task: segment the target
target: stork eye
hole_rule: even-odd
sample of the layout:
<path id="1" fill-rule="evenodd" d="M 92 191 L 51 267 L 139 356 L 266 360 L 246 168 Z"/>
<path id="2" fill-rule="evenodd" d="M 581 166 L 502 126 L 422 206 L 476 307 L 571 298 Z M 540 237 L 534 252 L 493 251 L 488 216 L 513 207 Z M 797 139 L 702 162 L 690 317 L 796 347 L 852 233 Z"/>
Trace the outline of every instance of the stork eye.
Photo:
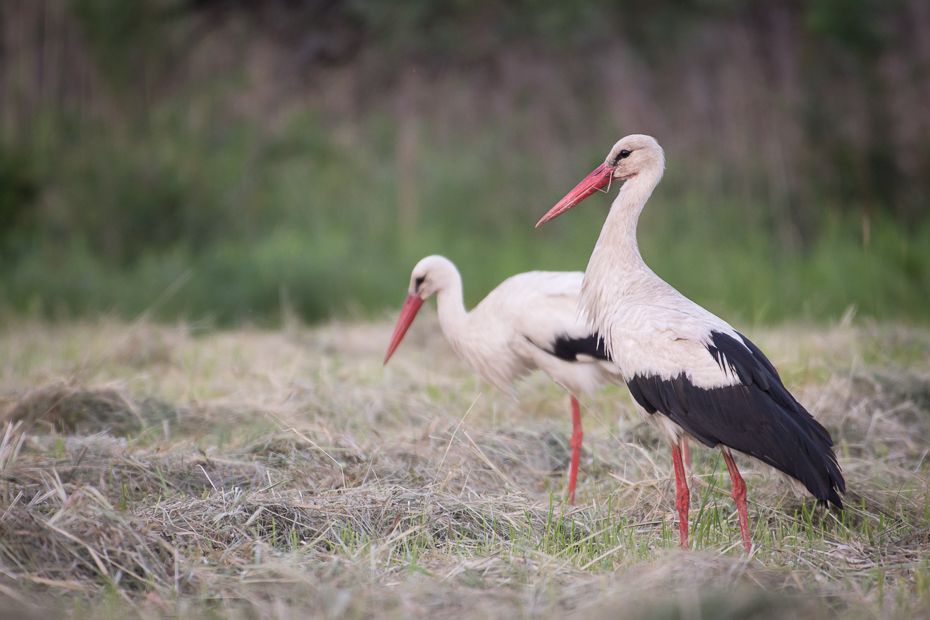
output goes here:
<path id="1" fill-rule="evenodd" d="M 631 155 L 631 151 L 626 149 L 622 150 L 621 150 L 618 156 L 618 160 L 620 159 L 624 159 L 630 156 Z"/>
<path id="2" fill-rule="evenodd" d="M 425 276 L 422 276 L 415 279 L 415 290 L 419 291 L 419 289 L 424 282 L 425 280 Z"/>

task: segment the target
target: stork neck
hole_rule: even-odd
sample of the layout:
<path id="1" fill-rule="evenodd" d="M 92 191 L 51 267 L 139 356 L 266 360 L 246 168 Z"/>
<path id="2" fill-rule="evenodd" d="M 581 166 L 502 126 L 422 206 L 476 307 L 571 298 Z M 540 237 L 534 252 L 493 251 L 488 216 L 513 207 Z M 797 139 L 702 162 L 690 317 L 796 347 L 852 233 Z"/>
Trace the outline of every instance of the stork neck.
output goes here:
<path id="1" fill-rule="evenodd" d="M 448 340 L 455 346 L 458 342 L 467 322 L 468 313 L 465 308 L 463 298 L 463 288 L 460 274 L 456 270 L 449 283 L 436 293 L 438 313 L 441 329 Z"/>
<path id="2" fill-rule="evenodd" d="M 651 282 L 657 278 L 642 259 L 637 243 L 636 228 L 641 211 L 661 177 L 661 169 L 651 176 L 644 172 L 628 180 L 621 189 L 611 208 L 586 269 L 579 304 L 582 313 L 604 338 L 608 349 L 612 349 L 611 321 L 617 305 L 623 303 L 623 299 L 639 290 L 647 290 Z"/>
<path id="3" fill-rule="evenodd" d="M 608 271 L 612 273 L 613 277 L 632 278 L 644 272 L 652 273 L 642 260 L 637 241 L 637 225 L 641 212 L 661 177 L 661 171 L 657 174 L 650 174 L 645 171 L 627 181 L 620 190 L 610 209 L 589 264 L 588 272 Z"/>

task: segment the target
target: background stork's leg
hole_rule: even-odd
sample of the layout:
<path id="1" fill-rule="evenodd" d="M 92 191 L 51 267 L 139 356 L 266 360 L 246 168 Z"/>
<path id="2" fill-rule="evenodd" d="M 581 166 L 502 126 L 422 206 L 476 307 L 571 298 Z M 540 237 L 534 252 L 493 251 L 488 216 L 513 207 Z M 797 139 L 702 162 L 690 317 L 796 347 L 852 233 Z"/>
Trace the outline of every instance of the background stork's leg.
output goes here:
<path id="1" fill-rule="evenodd" d="M 739 472 L 729 449 L 721 447 L 721 450 L 729 472 L 732 482 L 732 496 L 736 503 L 741 533 L 745 550 L 748 554 L 751 552 L 752 544 L 749 531 L 749 527 L 746 494 L 746 486 Z"/>
<path id="2" fill-rule="evenodd" d="M 675 472 L 677 492 L 676 493 L 676 507 L 679 513 L 681 546 L 684 550 L 688 548 L 688 518 L 690 499 L 690 495 L 683 463 L 681 448 L 679 444 L 672 444 L 672 453 Z"/>
<path id="3" fill-rule="evenodd" d="M 574 505 L 576 483 L 580 457 L 580 453 L 583 437 L 579 402 L 574 395 L 571 395 L 572 418 L 573 430 L 570 442 L 572 452 L 569 476 L 569 501 L 570 505 Z"/>

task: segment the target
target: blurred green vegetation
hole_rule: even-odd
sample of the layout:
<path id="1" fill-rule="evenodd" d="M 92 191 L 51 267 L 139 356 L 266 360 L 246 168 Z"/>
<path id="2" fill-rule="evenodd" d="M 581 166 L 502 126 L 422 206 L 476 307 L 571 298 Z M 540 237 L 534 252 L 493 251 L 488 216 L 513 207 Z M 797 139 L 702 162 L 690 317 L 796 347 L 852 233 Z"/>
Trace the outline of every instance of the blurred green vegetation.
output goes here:
<path id="1" fill-rule="evenodd" d="M 285 17 L 260 9 L 267 3 L 73 0 L 60 18 L 74 21 L 105 90 L 103 113 L 56 100 L 32 106 L 17 127 L 6 122 L 0 141 L 0 311 L 64 319 L 98 314 L 231 324 L 244 321 L 273 324 L 291 309 L 308 321 L 349 314 L 366 316 L 403 301 L 411 267 L 425 254 L 442 253 L 460 265 L 470 305 L 509 275 L 530 269 L 584 270 L 610 200 L 600 196 L 544 228 L 533 230 L 537 219 L 598 162 L 626 125 L 585 107 L 586 92 L 578 92 L 585 131 L 555 121 L 539 130 L 523 100 L 533 93 L 517 92 L 507 113 L 458 126 L 421 110 L 415 120 L 413 156 L 402 153 L 404 114 L 375 102 L 396 92 L 394 81 L 368 87 L 366 103 L 342 116 L 311 100 L 272 124 L 259 113 L 230 114 L 226 100 L 248 81 L 238 69 L 202 79 L 179 72 L 205 25 L 231 12 L 245 17 L 234 32 L 268 29 L 286 42 L 301 33 L 309 73 L 358 67 L 365 77 L 420 58 L 476 62 L 514 44 L 578 54 L 609 39 L 618 21 L 631 20 L 628 32 L 647 63 L 660 61 L 659 40 L 693 30 L 745 10 L 746 3 L 699 0 L 683 3 L 542 2 L 468 3 L 411 2 L 400 9 L 385 1 L 280 3 Z M 654 270 L 688 296 L 735 321 L 832 320 L 855 307 L 860 316 L 917 321 L 930 320 L 930 232 L 924 195 L 913 199 L 881 139 L 869 142 L 865 153 L 819 120 L 826 97 L 799 111 L 815 139 L 808 155 L 829 162 L 829 167 L 809 169 L 810 183 L 786 197 L 787 213 L 774 209 L 766 191 L 741 191 L 741 172 L 703 160 L 696 169 L 692 153 L 667 149 L 668 170 L 639 225 L 643 255 Z M 809 33 L 843 49 L 867 78 L 887 41 L 871 20 L 878 4 L 859 0 L 855 12 L 832 0 L 813 0 L 793 9 Z M 554 171 L 553 153 L 532 142 L 538 132 L 549 133 L 564 163 Z M 793 218 L 802 242 L 786 244 L 782 221 Z M 698 181 L 710 170 L 724 180 L 714 192 Z M 415 175 L 404 174 L 404 158 L 414 159 Z"/>

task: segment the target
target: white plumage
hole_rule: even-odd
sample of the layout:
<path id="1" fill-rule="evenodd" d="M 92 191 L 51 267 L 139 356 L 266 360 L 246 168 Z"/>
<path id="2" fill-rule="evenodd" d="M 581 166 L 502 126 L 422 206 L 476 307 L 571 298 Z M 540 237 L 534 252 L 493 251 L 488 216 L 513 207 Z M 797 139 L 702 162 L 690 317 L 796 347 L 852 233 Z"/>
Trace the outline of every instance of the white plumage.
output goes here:
<path id="1" fill-rule="evenodd" d="M 761 351 L 729 324 L 688 299 L 656 275 L 642 260 L 635 235 L 640 212 L 664 173 L 663 149 L 650 136 L 630 135 L 616 143 L 603 163 L 549 212 L 539 224 L 560 215 L 615 179 L 626 180 L 613 204 L 586 269 L 579 306 L 595 330 L 604 335 L 608 352 L 620 369 L 635 400 L 665 432 L 672 446 L 678 490 L 676 502 L 679 511 L 682 546 L 687 546 L 687 518 L 689 494 L 681 461 L 680 443 L 689 434 L 710 447 L 720 446 L 733 482 L 733 494 L 739 513 L 742 537 L 747 553 L 751 548 L 744 486 L 729 448 L 755 457 L 799 481 L 818 499 L 842 507 L 838 492 L 846 490 L 828 434 L 784 387 L 777 372 Z"/>
<path id="2" fill-rule="evenodd" d="M 461 276 L 453 263 L 444 257 L 433 255 L 420 260 L 411 274 L 408 297 L 400 316 L 385 359 L 385 364 L 396 349 L 423 302 L 436 294 L 439 320 L 443 333 L 457 355 L 493 386 L 515 397 L 515 382 L 536 369 L 542 370 L 572 395 L 573 432 L 569 493 L 573 503 L 576 474 L 581 442 L 581 428 L 576 397 L 590 394 L 607 383 L 622 383 L 618 367 L 608 361 L 601 341 L 576 314 L 584 275 L 579 272 L 552 272 L 536 271 L 519 274 L 507 279 L 492 291 L 470 313 L 464 308 Z"/>

